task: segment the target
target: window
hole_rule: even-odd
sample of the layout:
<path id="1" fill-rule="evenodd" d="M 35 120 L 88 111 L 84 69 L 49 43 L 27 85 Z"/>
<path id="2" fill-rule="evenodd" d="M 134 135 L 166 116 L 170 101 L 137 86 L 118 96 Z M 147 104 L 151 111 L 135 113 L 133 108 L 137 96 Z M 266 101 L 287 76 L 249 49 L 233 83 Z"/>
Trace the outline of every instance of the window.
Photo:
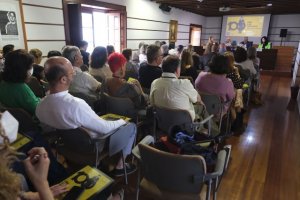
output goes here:
<path id="1" fill-rule="evenodd" d="M 113 45 L 116 51 L 120 53 L 120 17 L 120 13 L 110 13 L 99 10 L 91 9 L 90 11 L 86 11 L 82 12 L 82 33 L 83 39 L 89 43 L 87 51 L 91 53 L 96 46 L 102 46 L 106 47 L 108 45 Z"/>
<path id="2" fill-rule="evenodd" d="M 190 27 L 190 41 L 189 41 L 192 45 L 193 46 L 200 46 L 201 42 L 201 38 L 202 26 L 198 25 L 191 24 Z"/>

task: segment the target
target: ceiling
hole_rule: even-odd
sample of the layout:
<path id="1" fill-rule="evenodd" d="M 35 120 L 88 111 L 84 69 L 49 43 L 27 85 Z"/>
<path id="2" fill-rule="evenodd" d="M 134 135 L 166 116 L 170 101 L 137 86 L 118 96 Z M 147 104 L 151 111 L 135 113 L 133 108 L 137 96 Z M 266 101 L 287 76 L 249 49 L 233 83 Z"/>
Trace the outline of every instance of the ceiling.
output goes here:
<path id="1" fill-rule="evenodd" d="M 181 9 L 201 15 L 206 16 L 216 16 L 229 15 L 252 14 L 264 14 L 268 13 L 273 14 L 283 14 L 300 13 L 300 0 L 241 0 L 150 0 L 160 4 L 165 4 L 169 6 Z M 220 12 L 218 8 L 223 7 L 223 10 L 230 9 L 230 11 L 224 12 Z M 267 6 L 267 4 L 272 4 L 272 6 Z"/>

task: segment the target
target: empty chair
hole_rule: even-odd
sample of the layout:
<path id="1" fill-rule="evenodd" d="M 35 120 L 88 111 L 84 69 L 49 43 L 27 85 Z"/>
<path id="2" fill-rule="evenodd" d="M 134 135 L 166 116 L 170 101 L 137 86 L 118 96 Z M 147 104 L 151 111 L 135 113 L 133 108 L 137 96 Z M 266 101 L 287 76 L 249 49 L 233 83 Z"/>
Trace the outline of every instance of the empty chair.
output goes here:
<path id="1" fill-rule="evenodd" d="M 201 129 L 207 122 L 208 126 L 208 134 L 210 134 L 210 123 L 213 116 L 213 115 L 210 116 L 200 122 L 193 122 L 193 121 L 188 111 L 184 110 L 177 109 L 173 109 L 161 107 L 157 107 L 152 108 L 154 109 L 154 138 L 156 138 L 156 127 L 158 128 L 167 134 L 171 133 L 173 127 L 177 125 L 181 126 L 185 126 L 185 128 L 190 129 Z"/>
<path id="2" fill-rule="evenodd" d="M 224 150 L 220 151 L 218 154 L 217 164 L 213 173 L 207 173 L 205 160 L 202 156 L 194 155 L 180 155 L 163 152 L 144 144 L 139 144 L 139 147 L 141 162 L 143 169 L 143 178 L 140 183 L 138 179 L 138 185 L 153 198 L 158 199 L 169 200 L 173 199 L 180 200 L 200 200 L 200 193 L 204 184 L 207 183 L 208 187 L 207 186 L 206 200 L 210 200 L 211 186 L 213 182 L 214 195 L 214 199 L 216 199 L 216 195 L 218 182 L 218 178 L 222 175 L 225 169 L 228 158 L 228 153 Z M 138 188 L 136 192 L 139 192 Z M 138 193 L 137 194 L 137 200 L 138 198 Z"/>
<path id="3" fill-rule="evenodd" d="M 222 128 L 223 117 L 226 115 L 226 122 L 225 133 L 228 133 L 230 128 L 230 119 L 229 121 L 230 115 L 230 111 L 229 107 L 231 106 L 231 101 L 227 102 L 222 102 L 221 98 L 218 95 L 201 93 L 200 95 L 202 100 L 206 107 L 207 112 L 211 115 L 214 115 L 215 120 L 218 124 L 219 128 L 219 132 L 220 131 L 224 130 Z M 226 110 L 227 108 L 227 112 Z"/>

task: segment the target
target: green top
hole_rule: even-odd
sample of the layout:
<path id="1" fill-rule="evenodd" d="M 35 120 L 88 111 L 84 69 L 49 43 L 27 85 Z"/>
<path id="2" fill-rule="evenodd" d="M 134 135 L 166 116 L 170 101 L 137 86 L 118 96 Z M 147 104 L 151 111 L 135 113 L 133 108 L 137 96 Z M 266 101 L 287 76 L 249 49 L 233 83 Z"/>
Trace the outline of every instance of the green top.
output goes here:
<path id="1" fill-rule="evenodd" d="M 3 81 L 0 84 L 0 102 L 5 106 L 15 108 L 21 108 L 33 115 L 35 114 L 35 110 L 37 105 L 40 101 L 40 99 L 36 97 L 32 90 L 29 88 L 27 84 L 23 83 L 11 83 Z"/>
<path id="2" fill-rule="evenodd" d="M 271 49 L 271 42 L 268 42 L 265 46 L 264 50 L 265 49 Z M 262 49 L 263 48 L 263 44 L 261 43 L 260 42 L 258 48 Z"/>

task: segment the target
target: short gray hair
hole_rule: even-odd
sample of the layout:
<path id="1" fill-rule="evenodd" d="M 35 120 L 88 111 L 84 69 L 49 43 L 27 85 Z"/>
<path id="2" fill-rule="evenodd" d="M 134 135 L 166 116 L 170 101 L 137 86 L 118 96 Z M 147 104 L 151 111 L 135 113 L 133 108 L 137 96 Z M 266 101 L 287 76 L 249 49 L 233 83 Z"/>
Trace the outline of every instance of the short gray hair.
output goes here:
<path id="1" fill-rule="evenodd" d="M 75 46 L 67 46 L 63 48 L 62 52 L 62 56 L 66 58 L 70 61 L 73 66 L 74 66 L 75 62 L 76 53 L 79 51 L 80 52 L 79 48 Z"/>

